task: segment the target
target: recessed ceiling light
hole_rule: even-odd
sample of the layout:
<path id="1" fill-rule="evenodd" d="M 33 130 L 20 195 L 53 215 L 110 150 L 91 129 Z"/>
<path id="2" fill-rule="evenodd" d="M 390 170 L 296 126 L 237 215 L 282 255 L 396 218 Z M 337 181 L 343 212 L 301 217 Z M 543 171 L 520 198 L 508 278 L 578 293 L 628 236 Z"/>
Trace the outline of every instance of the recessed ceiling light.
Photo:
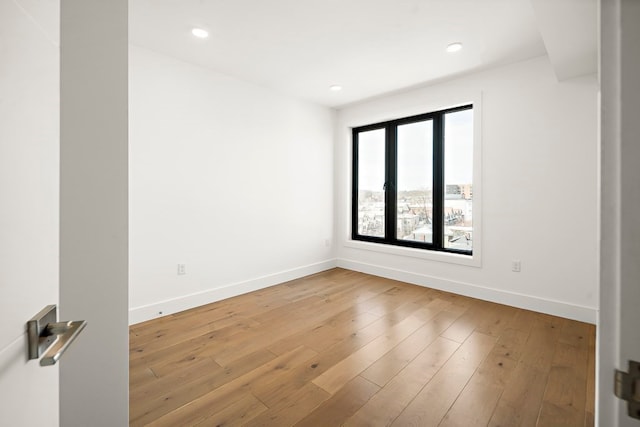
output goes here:
<path id="1" fill-rule="evenodd" d="M 338 85 L 333 85 L 328 88 L 332 91 L 337 92 L 342 90 L 342 86 Z"/>
<path id="2" fill-rule="evenodd" d="M 452 53 L 460 51 L 462 48 L 462 43 L 458 42 L 454 42 L 454 43 L 449 44 L 446 49 L 447 52 Z"/>
<path id="3" fill-rule="evenodd" d="M 207 38 L 209 35 L 208 31 L 205 30 L 201 28 L 193 28 L 192 31 L 191 31 L 194 36 L 200 38 Z"/>

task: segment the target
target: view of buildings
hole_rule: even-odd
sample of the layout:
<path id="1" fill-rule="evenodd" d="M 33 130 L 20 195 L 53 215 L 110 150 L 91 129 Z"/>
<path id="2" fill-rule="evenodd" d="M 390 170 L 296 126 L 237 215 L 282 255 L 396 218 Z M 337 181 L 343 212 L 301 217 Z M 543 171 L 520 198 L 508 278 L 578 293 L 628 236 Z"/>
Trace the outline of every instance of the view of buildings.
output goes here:
<path id="1" fill-rule="evenodd" d="M 446 248 L 471 251 L 473 242 L 472 189 L 472 184 L 446 185 L 444 209 L 444 244 Z M 422 190 L 399 191 L 397 202 L 397 216 L 396 235 L 397 239 L 431 243 L 433 238 L 432 223 L 432 190 Z M 363 235 L 384 237 L 384 192 L 360 191 L 358 197 L 358 234 Z"/>
<path id="2" fill-rule="evenodd" d="M 385 128 L 366 130 L 358 133 L 358 166 L 357 170 L 358 202 L 358 222 L 357 231 L 358 235 L 385 237 L 385 188 L 388 180 L 397 193 L 396 229 L 394 237 L 399 240 L 433 243 L 433 202 L 434 168 L 439 164 L 443 171 L 444 193 L 443 220 L 444 224 L 443 247 L 465 251 L 472 251 L 473 241 L 473 136 L 473 108 L 469 108 L 443 113 L 442 118 L 443 126 L 442 157 L 434 159 L 434 120 L 428 119 L 398 124 L 395 130 L 395 153 L 391 158 L 387 152 Z M 390 157 L 395 163 L 395 176 L 389 177 L 385 173 Z"/>

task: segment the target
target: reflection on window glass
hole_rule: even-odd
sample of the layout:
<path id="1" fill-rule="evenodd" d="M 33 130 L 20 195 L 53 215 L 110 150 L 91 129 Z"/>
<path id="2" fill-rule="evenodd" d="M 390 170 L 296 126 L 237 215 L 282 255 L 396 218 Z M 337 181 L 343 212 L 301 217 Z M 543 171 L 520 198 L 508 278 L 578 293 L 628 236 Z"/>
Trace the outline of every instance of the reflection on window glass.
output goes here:
<path id="1" fill-rule="evenodd" d="M 432 243 L 433 239 L 432 222 L 433 198 L 433 120 L 419 122 L 398 126 L 397 131 L 397 221 L 396 235 L 398 239 Z"/>
<path id="2" fill-rule="evenodd" d="M 473 240 L 473 217 L 472 212 L 473 202 L 473 110 L 469 109 L 461 111 L 444 114 L 444 177 L 445 195 L 443 216 L 444 220 L 443 240 L 445 248 L 471 251 Z"/>
<path id="3" fill-rule="evenodd" d="M 385 233 L 385 194 L 383 189 L 385 181 L 385 129 L 378 129 L 359 133 L 358 138 L 358 221 L 358 235 L 384 237 Z"/>

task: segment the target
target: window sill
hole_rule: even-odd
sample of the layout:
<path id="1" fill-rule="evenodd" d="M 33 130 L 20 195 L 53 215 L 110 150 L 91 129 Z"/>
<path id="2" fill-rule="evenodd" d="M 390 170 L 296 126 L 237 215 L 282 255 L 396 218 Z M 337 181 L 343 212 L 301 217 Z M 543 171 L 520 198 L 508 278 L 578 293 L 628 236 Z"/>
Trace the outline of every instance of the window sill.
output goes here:
<path id="1" fill-rule="evenodd" d="M 467 255 L 434 251 L 376 243 L 359 241 L 349 239 L 344 242 L 344 246 L 350 248 L 364 250 L 401 256 L 417 258 L 426 260 L 467 266 L 472 267 L 481 267 L 481 261 L 478 249 L 474 249 L 473 255 Z"/>

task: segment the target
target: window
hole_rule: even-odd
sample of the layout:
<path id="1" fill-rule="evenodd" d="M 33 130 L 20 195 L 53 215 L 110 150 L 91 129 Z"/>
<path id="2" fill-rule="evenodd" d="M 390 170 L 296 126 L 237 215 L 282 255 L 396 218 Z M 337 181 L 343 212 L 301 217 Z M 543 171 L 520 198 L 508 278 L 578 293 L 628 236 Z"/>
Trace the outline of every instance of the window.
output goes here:
<path id="1" fill-rule="evenodd" d="M 353 139 L 352 239 L 357 240 L 472 255 L 473 245 L 473 110 L 472 104 L 460 107 L 354 128 Z"/>

